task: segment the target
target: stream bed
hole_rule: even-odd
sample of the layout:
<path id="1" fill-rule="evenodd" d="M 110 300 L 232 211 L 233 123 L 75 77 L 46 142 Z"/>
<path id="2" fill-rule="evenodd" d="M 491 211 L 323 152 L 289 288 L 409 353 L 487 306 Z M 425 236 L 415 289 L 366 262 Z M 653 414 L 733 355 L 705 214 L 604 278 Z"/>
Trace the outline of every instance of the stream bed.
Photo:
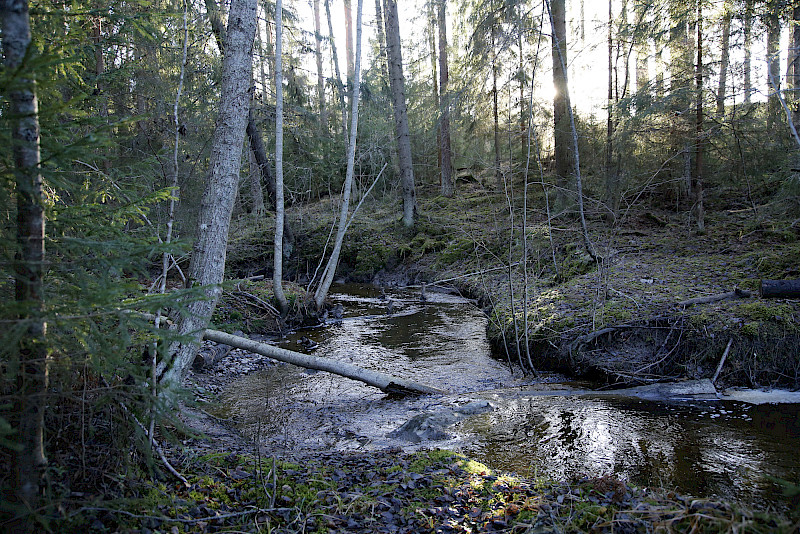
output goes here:
<path id="1" fill-rule="evenodd" d="M 800 404 L 753 404 L 695 398 L 665 401 L 564 391 L 563 379 L 554 375 L 535 382 L 513 375 L 506 364 L 491 357 L 485 333 L 487 318 L 472 302 L 457 295 L 428 291 L 424 303 L 418 291 L 392 289 L 383 294 L 373 286 L 344 285 L 335 287 L 330 300 L 343 306 L 343 319 L 330 319 L 325 327 L 295 332 L 279 343 L 285 348 L 347 362 L 450 391 L 449 396 L 392 399 L 375 388 L 338 376 L 282 364 L 246 376 L 228 384 L 223 399 L 227 414 L 238 422 L 242 430 L 275 454 L 291 456 L 330 450 L 372 450 L 398 446 L 408 450 L 437 447 L 463 451 L 493 468 L 556 479 L 612 474 L 632 484 L 666 489 L 699 496 L 713 495 L 746 504 L 784 509 L 789 505 L 776 478 L 800 484 Z M 412 419 L 426 421 L 430 414 L 449 425 L 431 439 L 411 440 L 397 430 Z M 560 394 L 541 394 L 553 390 Z"/>

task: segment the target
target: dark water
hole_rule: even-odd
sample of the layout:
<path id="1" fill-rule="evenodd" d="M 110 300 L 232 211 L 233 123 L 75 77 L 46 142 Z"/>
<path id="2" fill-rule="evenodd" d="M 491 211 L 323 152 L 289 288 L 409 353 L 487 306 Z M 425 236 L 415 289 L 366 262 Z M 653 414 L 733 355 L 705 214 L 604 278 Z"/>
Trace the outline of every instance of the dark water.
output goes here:
<path id="1" fill-rule="evenodd" d="M 747 504 L 784 508 L 788 505 L 773 477 L 800 484 L 800 405 L 753 405 L 726 401 L 666 403 L 615 397 L 557 396 L 531 396 L 514 387 L 520 385 L 502 363 L 491 358 L 485 334 L 486 318 L 476 307 L 462 297 L 428 292 L 428 302 L 421 303 L 417 292 L 391 291 L 385 301 L 375 287 L 339 286 L 331 298 L 344 306 L 345 318 L 322 328 L 295 333 L 282 343 L 282 347 L 348 362 L 451 391 L 452 396 L 395 400 L 366 385 L 326 373 L 311 372 L 289 365 L 281 365 L 231 384 L 225 399 L 231 412 L 256 439 L 278 453 L 290 454 L 322 450 L 368 450 L 390 446 L 459 448 L 492 467 L 524 474 L 559 479 L 612 473 L 636 485 L 665 488 L 697 496 L 715 495 Z M 488 399 L 496 410 L 465 420 L 453 429 L 451 439 L 415 445 L 386 436 L 413 416 L 463 404 L 476 399 Z M 303 335 L 319 345 L 310 351 L 298 343 Z"/>

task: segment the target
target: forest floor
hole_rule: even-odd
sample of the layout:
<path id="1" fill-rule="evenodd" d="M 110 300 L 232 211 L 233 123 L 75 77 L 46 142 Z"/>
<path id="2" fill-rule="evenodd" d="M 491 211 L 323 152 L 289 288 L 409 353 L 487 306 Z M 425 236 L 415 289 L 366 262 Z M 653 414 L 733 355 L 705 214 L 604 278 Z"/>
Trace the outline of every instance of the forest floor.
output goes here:
<path id="1" fill-rule="evenodd" d="M 238 532 L 459 533 L 482 532 L 534 533 L 605 532 L 796 532 L 800 523 L 774 512 L 757 513 L 716 500 L 690 498 L 673 493 L 632 487 L 610 476 L 556 483 L 493 472 L 484 465 L 449 451 L 431 450 L 408 454 L 396 449 L 365 453 L 330 453 L 291 462 L 221 449 L 219 443 L 211 442 L 208 448 L 196 445 L 173 450 L 171 460 L 187 479 L 185 485 L 173 478 L 161 483 L 111 478 L 103 483 L 106 488 L 103 497 L 89 501 L 72 498 L 61 503 L 68 520 L 57 521 L 57 532 L 181 533 L 186 532 Z"/>

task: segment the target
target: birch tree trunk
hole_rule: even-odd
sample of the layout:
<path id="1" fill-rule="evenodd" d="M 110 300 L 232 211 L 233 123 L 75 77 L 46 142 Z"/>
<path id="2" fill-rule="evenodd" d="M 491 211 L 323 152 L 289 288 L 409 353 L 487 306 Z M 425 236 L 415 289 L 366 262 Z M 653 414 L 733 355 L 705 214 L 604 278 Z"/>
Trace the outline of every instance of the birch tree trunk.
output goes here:
<path id="1" fill-rule="evenodd" d="M 357 0 L 356 32 L 356 46 L 354 62 L 352 101 L 350 134 L 347 157 L 347 167 L 336 238 L 333 250 L 326 266 L 320 285 L 315 293 L 314 302 L 317 310 L 321 310 L 324 301 L 332 283 L 338 263 L 348 221 L 349 204 L 353 181 L 355 161 L 355 150 L 357 134 L 359 101 L 360 97 L 361 42 L 362 32 L 362 14 L 363 0 Z"/>
<path id="2" fill-rule="evenodd" d="M 337 50 L 334 38 L 333 26 L 330 8 L 330 0 L 324 0 L 329 32 L 329 41 L 331 45 L 332 56 L 336 79 L 339 104 L 342 117 L 342 132 L 346 139 L 347 137 L 347 115 L 344 94 L 345 91 L 341 79 Z"/>
<path id="3" fill-rule="evenodd" d="M 446 0 L 437 0 L 438 9 L 439 53 L 439 70 L 441 130 L 440 139 L 441 165 L 441 195 L 449 198 L 454 195 L 450 134 L 450 119 L 448 87 L 449 77 L 447 46 Z"/>
<path id="4" fill-rule="evenodd" d="M 44 442 L 44 417 L 50 360 L 50 355 L 46 345 L 46 323 L 42 317 L 43 307 L 43 290 L 45 218 L 43 207 L 43 184 L 39 169 L 40 159 L 38 108 L 35 80 L 31 74 L 21 74 L 8 89 L 9 108 L 12 131 L 13 172 L 17 199 L 17 252 L 15 256 L 15 300 L 20 307 L 19 319 L 27 322 L 26 334 L 19 343 L 19 366 L 17 378 L 17 393 L 14 410 L 20 419 L 16 422 L 20 450 L 16 453 L 16 495 L 30 511 L 37 507 L 42 477 L 47 463 Z M 6 68 L 12 70 L 21 68 L 31 46 L 31 35 L 28 3 L 24 0 L 3 0 L 0 4 L 0 20 L 2 32 L 2 45 Z"/>
<path id="5" fill-rule="evenodd" d="M 407 229 L 414 226 L 416 214 L 416 204 L 414 178 L 405 93 L 405 85 L 402 68 L 402 57 L 397 4 L 395 0 L 385 0 L 384 8 L 386 21 L 387 54 L 390 74 L 390 85 L 392 94 L 401 178 L 401 183 L 403 199 L 403 210 L 402 223 Z"/>
<path id="6" fill-rule="evenodd" d="M 792 105 L 792 121 L 796 128 L 800 126 L 800 4 L 795 3 L 792 13 L 792 46 L 789 51 L 790 65 L 790 71 L 789 78 L 792 92 L 789 96 Z"/>
<path id="7" fill-rule="evenodd" d="M 201 203 L 197 234 L 189 269 L 191 283 L 206 286 L 207 299 L 190 303 L 187 315 L 178 323 L 178 333 L 191 337 L 191 341 L 174 344 L 170 351 L 174 356 L 171 366 L 160 380 L 166 385 L 175 387 L 179 386 L 194 359 L 201 336 L 209 321 L 221 292 L 220 284 L 223 280 L 229 226 L 239 179 L 242 151 L 250 104 L 250 92 L 252 69 L 252 53 L 256 24 L 256 0 L 232 0 L 225 39 L 219 116 L 212 140 L 209 177 Z"/>
<path id="8" fill-rule="evenodd" d="M 275 64 L 276 110 L 275 170 L 276 186 L 275 211 L 276 214 L 274 242 L 273 275 L 273 290 L 279 310 L 284 317 L 288 311 L 288 303 L 282 287 L 283 241 L 285 212 L 284 205 L 283 160 L 283 85 L 282 62 L 282 0 L 277 0 L 275 6 L 276 45 Z"/>

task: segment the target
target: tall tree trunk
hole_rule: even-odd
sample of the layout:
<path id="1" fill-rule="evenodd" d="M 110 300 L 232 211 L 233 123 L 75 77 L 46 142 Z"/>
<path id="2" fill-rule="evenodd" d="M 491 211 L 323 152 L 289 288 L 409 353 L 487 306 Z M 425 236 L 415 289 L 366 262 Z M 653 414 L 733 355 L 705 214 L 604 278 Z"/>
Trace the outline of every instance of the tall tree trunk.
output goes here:
<path id="1" fill-rule="evenodd" d="M 416 206 L 414 178 L 405 93 L 405 85 L 402 67 L 402 57 L 398 13 L 396 0 L 385 0 L 384 9 L 386 21 L 387 54 L 390 74 L 390 85 L 392 94 L 401 178 L 401 183 L 403 199 L 403 211 L 402 222 L 405 227 L 409 228 L 414 225 L 416 216 Z"/>
<path id="2" fill-rule="evenodd" d="M 567 91 L 567 51 L 565 9 L 565 0 L 552 0 L 551 4 L 552 16 L 552 34 L 553 82 L 555 90 L 554 103 L 554 140 L 555 162 L 558 187 L 555 203 L 556 212 L 564 211 L 572 203 L 571 196 L 566 193 L 570 182 L 572 162 L 571 139 L 569 115 L 569 104 L 566 97 Z"/>
<path id="3" fill-rule="evenodd" d="M 645 33 L 641 32 L 638 28 L 634 28 L 635 34 L 633 37 L 637 43 L 635 63 L 636 87 L 637 92 L 641 92 L 647 89 L 649 82 L 648 62 L 649 54 L 648 40 L 649 36 Z M 645 11 L 649 8 L 642 2 L 637 2 L 635 6 L 635 14 L 637 25 L 644 23 Z"/>
<path id="4" fill-rule="evenodd" d="M 494 163 L 495 175 L 498 189 L 502 190 L 504 186 L 501 168 L 499 127 L 498 84 L 498 60 L 496 48 L 496 25 L 493 18 L 492 26 L 490 32 L 491 36 L 492 72 L 492 88 L 493 110 L 494 153 L 495 158 Z"/>
<path id="5" fill-rule="evenodd" d="M 330 0 L 324 0 L 325 9 L 328 23 L 329 37 L 329 41 L 331 45 L 332 56 L 336 79 L 338 97 L 340 109 L 342 117 L 342 132 L 345 138 L 347 138 L 347 113 L 345 101 L 345 90 L 342 82 L 337 51 L 334 38 L 333 26 L 330 7 Z"/>
<path id="6" fill-rule="evenodd" d="M 343 0 L 344 9 L 345 31 L 346 61 L 347 73 L 347 80 L 348 88 L 350 88 L 354 71 L 353 40 L 352 17 L 352 9 L 351 0 Z"/>
<path id="7" fill-rule="evenodd" d="M 743 82 L 744 98 L 745 105 L 751 103 L 752 86 L 751 79 L 752 43 L 753 9 L 753 0 L 745 0 L 745 6 L 743 26 L 744 42 L 744 55 L 743 64 L 744 78 Z"/>
<path id="8" fill-rule="evenodd" d="M 273 290 L 279 311 L 285 316 L 288 311 L 288 302 L 282 287 L 283 245 L 284 221 L 285 217 L 283 167 L 283 79 L 282 56 L 282 33 L 283 29 L 282 16 L 282 0 L 276 0 L 276 13 L 275 17 L 276 35 L 275 77 L 276 97 L 276 123 L 275 160 L 276 194 L 275 211 L 276 215 L 275 224 L 273 270 Z"/>
<path id="9" fill-rule="evenodd" d="M 253 100 L 251 94 L 251 101 L 248 111 L 246 132 L 250 146 L 261 174 L 261 179 L 266 186 L 270 207 L 276 206 L 275 194 L 276 190 L 275 179 L 270 171 L 268 157 L 261 132 L 256 122 Z M 225 45 L 226 31 L 219 6 L 215 0 L 205 0 L 205 4 L 217 45 L 221 54 L 225 55 Z M 292 231 L 287 232 L 289 237 L 293 236 Z"/>
<path id="10" fill-rule="evenodd" d="M 261 178 L 262 174 L 253 150 L 248 151 L 249 161 L 249 165 L 250 193 L 253 205 L 252 212 L 259 220 L 265 213 L 264 194 Z"/>
<path id="11" fill-rule="evenodd" d="M 724 10 L 722 20 L 721 58 L 717 93 L 716 98 L 716 113 L 719 118 L 725 117 L 725 100 L 727 89 L 727 74 L 729 62 L 729 48 L 732 13 L 732 7 L 729 0 L 725 0 L 722 9 Z"/>
<path id="12" fill-rule="evenodd" d="M 695 217 L 698 231 L 705 232 L 704 213 L 703 167 L 704 147 L 703 118 L 703 23 L 702 0 L 697 0 L 697 35 L 696 90 L 696 147 L 695 170 L 693 178 L 693 196 Z"/>
<path id="13" fill-rule="evenodd" d="M 613 160 L 613 139 L 615 127 L 614 114 L 614 75 L 613 60 L 614 56 L 613 35 L 613 17 L 612 0 L 608 1 L 608 33 L 607 37 L 608 55 L 607 104 L 607 116 L 605 166 L 605 201 L 609 214 L 608 220 L 613 221 L 616 210 L 616 200 L 618 188 L 618 176 L 614 169 Z"/>
<path id="14" fill-rule="evenodd" d="M 765 21 L 767 25 L 767 85 L 769 88 L 768 95 L 767 115 L 768 113 L 767 126 L 770 130 L 774 131 L 778 128 L 781 121 L 782 107 L 780 101 L 781 80 L 780 53 L 780 38 L 781 30 L 778 3 L 774 0 L 768 3 L 768 11 Z"/>
<path id="15" fill-rule="evenodd" d="M 441 194 L 446 197 L 452 197 L 454 193 L 454 186 L 452 172 L 452 165 L 450 135 L 450 119 L 448 86 L 449 80 L 449 75 L 447 47 L 446 0 L 437 0 L 438 11 L 439 51 L 439 72 L 441 129 L 440 142 L 441 164 Z"/>
<path id="16" fill-rule="evenodd" d="M 319 112 L 320 130 L 323 135 L 327 135 L 328 129 L 328 123 L 327 112 L 325 104 L 325 82 L 323 70 L 322 51 L 321 17 L 320 16 L 320 0 L 313 0 L 314 27 L 315 29 L 315 54 L 317 73 L 317 96 Z"/>
<path id="17" fill-rule="evenodd" d="M 432 75 L 431 82 L 433 102 L 436 109 L 440 109 L 440 99 L 437 58 L 437 46 L 436 31 L 437 25 L 435 4 L 437 0 L 429 0 L 427 5 L 428 13 L 427 36 Z M 441 169 L 442 158 L 441 149 L 441 123 L 437 120 L 436 125 L 437 166 Z"/>
<path id="18" fill-rule="evenodd" d="M 382 4 L 381 0 L 375 0 L 376 22 L 375 24 L 377 33 L 379 52 L 379 60 L 381 67 L 381 71 L 384 79 L 384 83 L 388 84 L 389 82 L 388 64 L 386 54 L 386 41 L 384 29 L 384 19 L 382 11 Z"/>
<path id="19" fill-rule="evenodd" d="M 170 351 L 174 356 L 171 366 L 160 380 L 168 386 L 179 386 L 194 359 L 202 332 L 206 327 L 221 293 L 221 283 L 223 279 L 229 226 L 239 180 L 242 150 L 250 105 L 250 91 L 252 67 L 252 53 L 256 24 L 256 0 L 232 0 L 228 25 L 225 38 L 219 115 L 212 139 L 209 176 L 200 208 L 197 236 L 189 268 L 191 283 L 207 287 L 207 299 L 189 303 L 187 315 L 179 321 L 178 331 L 181 335 L 191 337 L 191 341 L 176 343 Z"/>
<path id="20" fill-rule="evenodd" d="M 790 68 L 791 91 L 790 100 L 792 104 L 792 122 L 796 128 L 800 127 L 800 3 L 795 3 L 792 13 L 792 47 L 789 53 L 791 69 Z"/>
<path id="21" fill-rule="evenodd" d="M 98 104 L 99 115 L 105 123 L 108 123 L 109 111 L 108 98 L 102 78 L 105 73 L 105 66 L 102 42 L 102 17 L 98 15 L 93 18 L 93 31 L 92 38 L 94 46 L 95 62 L 96 89 L 99 93 Z M 107 175 L 111 174 L 112 167 L 110 158 L 106 154 L 102 162 L 103 171 Z"/>
<path id="22" fill-rule="evenodd" d="M 331 255 L 325 269 L 320 285 L 315 293 L 314 301 L 317 311 L 321 310 L 335 275 L 348 223 L 348 213 L 354 173 L 360 90 L 361 50 L 362 24 L 362 14 L 363 0 L 357 0 L 356 27 L 356 42 L 352 100 L 350 135 L 347 152 L 347 167 L 336 237 Z"/>
<path id="23" fill-rule="evenodd" d="M 10 105 L 9 114 L 12 130 L 13 173 L 17 199 L 17 250 L 15 256 L 15 300 L 20 309 L 19 319 L 27 323 L 26 331 L 19 344 L 19 366 L 17 378 L 17 395 L 14 408 L 19 420 L 15 422 L 20 448 L 16 456 L 16 495 L 29 510 L 37 509 L 42 478 L 47 462 L 44 441 L 44 419 L 50 358 L 46 343 L 46 323 L 43 317 L 43 282 L 45 251 L 45 222 L 42 178 L 40 172 L 40 156 L 38 110 L 35 79 L 32 74 L 27 73 L 16 78 L 7 95 Z M 23 0 L 3 0 L 0 9 L 2 44 L 6 68 L 10 70 L 25 68 L 24 61 L 31 52 L 31 35 L 28 2 Z"/>
<path id="24" fill-rule="evenodd" d="M 566 43 L 561 43 L 556 28 L 560 25 L 555 19 L 555 11 L 552 7 L 555 2 L 544 0 L 548 11 L 551 26 L 554 30 L 554 42 L 555 55 L 554 60 L 559 64 L 564 77 L 563 82 L 564 97 L 567 113 L 568 128 L 571 135 L 572 150 L 571 150 L 573 170 L 575 178 L 578 210 L 584 244 L 588 253 L 593 260 L 598 261 L 602 259 L 597 253 L 592 243 L 589 235 L 585 217 L 583 197 L 583 192 L 577 131 L 573 112 L 570 103 L 569 87 L 567 73 L 566 57 L 561 54 L 561 47 L 566 48 Z M 555 0 L 561 2 L 563 0 Z"/>

